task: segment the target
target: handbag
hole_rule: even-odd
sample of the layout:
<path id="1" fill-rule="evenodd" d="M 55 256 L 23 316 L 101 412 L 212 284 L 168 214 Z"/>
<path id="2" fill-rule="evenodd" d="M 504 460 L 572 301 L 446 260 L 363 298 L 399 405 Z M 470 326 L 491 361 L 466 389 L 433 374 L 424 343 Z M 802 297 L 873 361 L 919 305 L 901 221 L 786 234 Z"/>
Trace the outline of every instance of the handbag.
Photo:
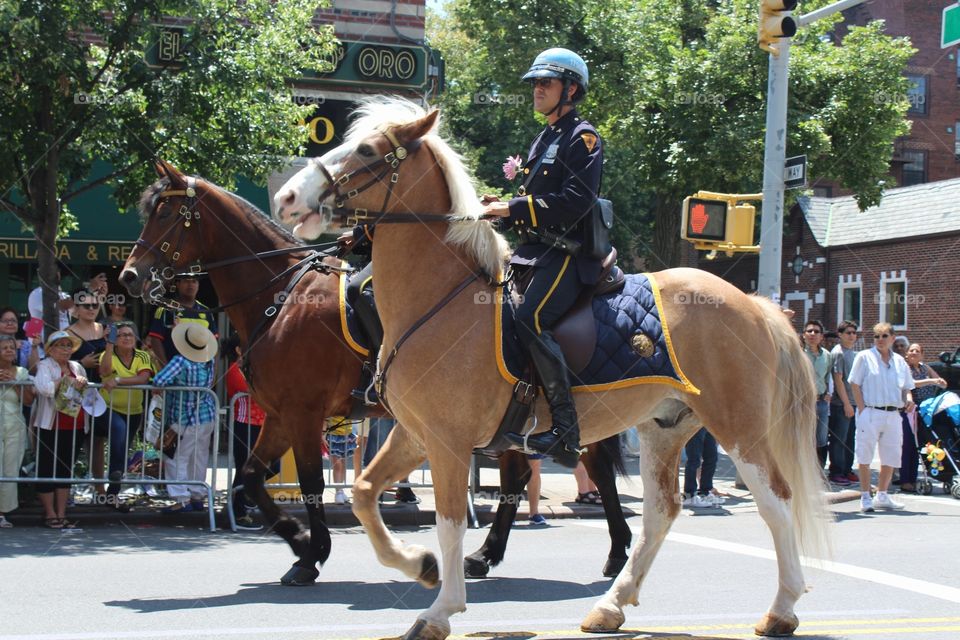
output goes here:
<path id="1" fill-rule="evenodd" d="M 598 197 L 584 225 L 583 234 L 583 242 L 580 248 L 580 256 L 591 259 L 602 260 L 608 256 L 612 250 L 612 245 L 610 239 L 610 231 L 613 226 L 613 210 L 612 201 Z"/>

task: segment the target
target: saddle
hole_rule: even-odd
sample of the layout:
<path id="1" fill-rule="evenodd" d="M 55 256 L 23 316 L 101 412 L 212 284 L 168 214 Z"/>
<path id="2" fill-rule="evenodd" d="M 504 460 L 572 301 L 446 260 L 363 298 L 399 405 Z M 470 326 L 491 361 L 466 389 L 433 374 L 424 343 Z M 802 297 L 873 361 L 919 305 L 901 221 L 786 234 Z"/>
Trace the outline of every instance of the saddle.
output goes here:
<path id="1" fill-rule="evenodd" d="M 616 265 L 617 251 L 614 247 L 602 262 L 601 274 L 597 282 L 592 288 L 585 287 L 573 305 L 554 326 L 552 331 L 563 352 L 569 370 L 575 374 L 580 373 L 588 365 L 596 347 L 597 337 L 596 320 L 592 311 L 592 302 L 593 298 L 618 292 L 623 289 L 625 278 L 623 271 Z M 520 281 L 513 293 L 518 294 L 528 286 L 528 281 Z"/>

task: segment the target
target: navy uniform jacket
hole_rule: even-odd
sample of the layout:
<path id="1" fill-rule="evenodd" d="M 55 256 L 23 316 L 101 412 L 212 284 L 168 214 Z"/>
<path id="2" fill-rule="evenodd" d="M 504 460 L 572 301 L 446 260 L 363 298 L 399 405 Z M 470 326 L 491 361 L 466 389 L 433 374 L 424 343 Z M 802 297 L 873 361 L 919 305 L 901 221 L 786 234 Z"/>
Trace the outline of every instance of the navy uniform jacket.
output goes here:
<path id="1" fill-rule="evenodd" d="M 531 145 L 521 178 L 525 182 L 536 166 L 536 172 L 523 194 L 509 200 L 510 223 L 520 234 L 523 241 L 511 260 L 511 264 L 548 266 L 566 255 L 563 251 L 543 243 L 525 230 L 546 230 L 578 242 L 583 240 L 583 226 L 598 196 L 602 167 L 602 141 L 593 126 L 572 110 L 559 119 L 553 126 L 547 126 Z M 575 261 L 581 283 L 594 285 L 599 277 L 601 265 L 599 260 L 577 257 Z M 540 156 L 544 156 L 543 162 L 537 167 Z"/>

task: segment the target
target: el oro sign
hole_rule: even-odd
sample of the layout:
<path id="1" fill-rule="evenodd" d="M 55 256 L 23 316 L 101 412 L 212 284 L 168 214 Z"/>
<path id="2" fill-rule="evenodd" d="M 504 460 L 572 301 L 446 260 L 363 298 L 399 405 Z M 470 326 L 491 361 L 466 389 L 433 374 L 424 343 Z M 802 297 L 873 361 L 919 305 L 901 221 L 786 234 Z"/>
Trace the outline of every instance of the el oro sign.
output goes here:
<path id="1" fill-rule="evenodd" d="M 341 41 L 331 62 L 335 65 L 333 71 L 325 73 L 305 72 L 303 79 L 309 83 L 347 85 L 373 85 L 383 87 L 412 88 L 422 89 L 427 87 L 429 82 L 429 48 L 424 46 L 391 45 L 350 41 Z"/>

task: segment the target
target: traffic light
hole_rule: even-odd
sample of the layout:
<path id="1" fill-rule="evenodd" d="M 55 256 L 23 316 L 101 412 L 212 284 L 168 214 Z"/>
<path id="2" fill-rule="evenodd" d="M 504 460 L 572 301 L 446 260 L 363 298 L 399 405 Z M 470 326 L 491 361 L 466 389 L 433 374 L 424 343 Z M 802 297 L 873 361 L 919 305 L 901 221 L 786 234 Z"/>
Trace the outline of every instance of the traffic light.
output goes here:
<path id="1" fill-rule="evenodd" d="M 795 36 L 797 29 L 797 24 L 793 18 L 783 14 L 794 9 L 797 5 L 797 0 L 760 0 L 758 36 L 758 46 L 776 57 L 780 53 L 775 45 L 776 39 Z"/>
<path id="2" fill-rule="evenodd" d="M 724 194 L 701 191 L 683 201 L 681 238 L 690 242 L 699 250 L 715 251 L 723 251 L 730 255 L 736 252 L 759 252 L 759 246 L 753 244 L 755 221 L 755 207 L 748 204 L 741 204 L 740 201 L 762 199 L 762 194 Z"/>

